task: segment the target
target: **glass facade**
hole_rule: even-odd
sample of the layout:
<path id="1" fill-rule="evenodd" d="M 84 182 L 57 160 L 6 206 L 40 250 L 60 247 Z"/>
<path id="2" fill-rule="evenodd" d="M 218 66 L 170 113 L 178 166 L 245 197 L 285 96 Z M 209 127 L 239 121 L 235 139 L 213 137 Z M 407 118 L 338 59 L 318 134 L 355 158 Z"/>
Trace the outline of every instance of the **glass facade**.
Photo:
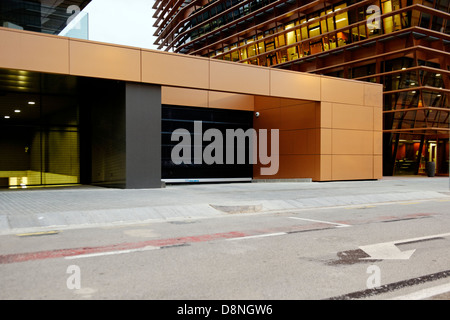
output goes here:
<path id="1" fill-rule="evenodd" d="M 205 53 L 201 49 L 193 52 L 220 59 L 258 65 L 269 66 L 281 64 L 314 54 L 345 46 L 350 44 L 414 26 L 418 26 L 441 32 L 450 33 L 450 26 L 449 19 L 445 19 L 423 12 L 419 9 L 410 9 L 411 1 L 393 1 L 371 1 L 371 4 L 381 7 L 379 29 L 372 28 L 367 22 L 374 15 L 373 11 L 367 10 L 368 4 L 359 5 L 357 1 L 347 1 L 328 6 L 321 10 L 305 14 L 298 18 L 284 22 L 277 23 L 277 26 L 265 30 L 228 45 L 223 44 L 220 49 L 212 50 L 214 46 Z M 185 42 L 177 42 L 177 52 L 188 53 L 184 48 L 194 41 L 214 28 L 218 28 L 224 23 L 216 24 L 214 20 L 199 28 L 195 28 L 196 24 L 190 24 L 193 28 Z M 233 17 L 236 19 L 254 12 L 250 10 L 241 10 Z M 446 1 L 439 1 L 434 5 L 448 11 L 448 0 Z M 254 1 L 254 6 L 249 5 L 250 8 L 260 8 L 257 4 L 271 1 Z M 395 11 L 401 12 L 395 15 Z"/>
<path id="2" fill-rule="evenodd" d="M 62 0 L 58 1 L 50 0 L 2 0 L 0 3 L 0 26 L 10 28 L 44 33 L 57 35 L 72 22 L 74 27 L 65 31 L 64 35 L 78 38 L 87 39 L 88 21 L 87 16 L 83 14 L 82 18 L 78 17 L 76 21 L 74 19 L 91 0 Z"/>
<path id="3" fill-rule="evenodd" d="M 17 70 L 0 70 L 0 187 L 24 187 L 36 185 L 76 184 L 80 182 L 79 109 L 76 97 L 76 83 L 75 78 L 65 76 L 47 75 Z"/>

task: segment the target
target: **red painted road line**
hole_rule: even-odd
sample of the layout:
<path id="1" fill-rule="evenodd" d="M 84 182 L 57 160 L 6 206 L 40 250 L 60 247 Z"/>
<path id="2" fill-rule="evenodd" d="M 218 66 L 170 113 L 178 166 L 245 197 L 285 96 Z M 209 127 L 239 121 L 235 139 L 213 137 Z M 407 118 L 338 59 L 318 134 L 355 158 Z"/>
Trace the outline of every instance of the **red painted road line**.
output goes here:
<path id="1" fill-rule="evenodd" d="M 298 225 L 287 227 L 277 227 L 269 229 L 259 230 L 254 230 L 245 232 L 233 232 L 210 234 L 195 236 L 184 237 L 164 239 L 158 239 L 139 242 L 118 244 L 94 247 L 88 247 L 42 251 L 38 252 L 0 255 L 0 264 L 16 263 L 37 260 L 68 257 L 82 255 L 115 251 L 138 249 L 150 246 L 157 247 L 166 247 L 183 244 L 202 242 L 225 239 L 238 238 L 280 232 L 292 233 L 299 232 L 317 230 L 331 229 L 336 227 L 325 223 L 313 223 L 315 224 Z M 399 216 L 379 217 L 375 219 L 363 220 L 337 221 L 337 222 L 353 225 L 358 225 L 375 222 L 383 222 L 411 219 L 418 219 L 434 215 L 427 213 L 420 213 L 411 215 Z"/>
<path id="2" fill-rule="evenodd" d="M 88 247 L 42 251 L 38 252 L 3 255 L 0 256 L 0 264 L 4 264 L 46 259 L 67 257 L 87 254 L 100 253 L 114 251 L 126 250 L 143 248 L 148 246 L 163 247 L 171 246 L 181 244 L 201 242 L 247 236 L 248 234 L 240 232 L 230 232 L 226 233 L 220 233 L 205 235 L 165 239 L 160 239 L 131 243 L 127 243 L 94 247 Z"/>
<path id="3" fill-rule="evenodd" d="M 175 238 L 150 240 L 132 243 L 127 243 L 93 247 L 88 247 L 65 249 L 42 251 L 38 252 L 0 255 L 0 264 L 5 264 L 56 258 L 72 257 L 82 255 L 116 251 L 138 249 L 150 246 L 157 247 L 167 247 L 176 245 L 226 239 L 247 237 L 257 235 L 261 235 L 276 232 L 284 231 L 289 233 L 313 230 L 333 228 L 326 224 L 315 223 L 314 224 L 275 228 L 260 230 L 256 230 L 244 232 L 233 232 L 210 234 Z"/>
<path id="4" fill-rule="evenodd" d="M 400 216 L 383 216 L 372 219 L 345 220 L 337 221 L 335 222 L 346 224 L 355 225 L 359 225 L 376 222 L 384 222 L 397 221 L 408 220 L 425 218 L 435 216 L 435 214 L 431 213 L 417 213 L 415 214 L 411 214 Z"/>

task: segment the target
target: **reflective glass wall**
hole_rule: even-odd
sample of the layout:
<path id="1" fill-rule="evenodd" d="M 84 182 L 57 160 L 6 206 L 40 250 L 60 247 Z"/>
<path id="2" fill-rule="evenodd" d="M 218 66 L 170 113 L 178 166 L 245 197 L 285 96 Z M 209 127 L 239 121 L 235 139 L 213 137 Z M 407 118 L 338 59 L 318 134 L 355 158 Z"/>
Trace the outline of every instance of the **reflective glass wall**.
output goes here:
<path id="1" fill-rule="evenodd" d="M 76 96 L 77 78 L 65 76 L 42 74 L 18 70 L 0 70 L 0 187 L 25 187 L 39 185 L 78 184 L 80 181 L 79 105 Z"/>
<path id="2" fill-rule="evenodd" d="M 92 1 L 89 0 L 0 0 L 0 27 L 3 27 L 38 32 L 49 34 L 57 35 L 64 31 L 62 35 L 75 38 L 88 39 L 88 15 L 82 11 L 84 7 Z"/>
<path id="3" fill-rule="evenodd" d="M 174 34 L 172 45 L 176 52 L 200 55 L 226 60 L 265 66 L 282 65 L 307 56 L 346 46 L 350 44 L 415 26 L 449 34 L 450 24 L 448 19 L 440 15 L 438 11 L 429 11 L 426 7 L 449 13 L 449 0 L 426 1 L 400 0 L 352 1 L 335 2 L 325 5 L 319 10 L 304 10 L 296 9 L 305 4 L 293 0 L 284 2 L 274 7 L 270 5 L 275 1 L 265 0 L 254 1 L 212 1 L 203 7 L 199 7 L 190 14 L 190 18 L 186 18 Z M 380 11 L 367 10 L 370 5 L 377 7 Z M 282 12 L 292 12 L 283 17 Z M 236 26 L 227 26 L 231 23 L 236 23 Z M 373 24 L 367 24 L 372 18 Z M 237 37 L 240 41 L 231 41 Z M 373 21 L 375 16 L 380 18 Z"/>

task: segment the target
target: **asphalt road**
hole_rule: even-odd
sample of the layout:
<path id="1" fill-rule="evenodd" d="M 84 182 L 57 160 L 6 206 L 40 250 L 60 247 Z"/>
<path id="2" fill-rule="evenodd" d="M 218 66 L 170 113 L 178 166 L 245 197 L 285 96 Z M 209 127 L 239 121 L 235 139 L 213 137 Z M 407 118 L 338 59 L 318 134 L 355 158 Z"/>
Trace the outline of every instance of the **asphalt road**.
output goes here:
<path id="1" fill-rule="evenodd" d="M 233 214 L 217 217 L 193 219 L 182 218 L 163 222 L 145 223 L 47 231 L 42 233 L 0 235 L 0 299 L 97 299 L 238 300 L 278 300 L 367 299 L 371 300 L 392 299 L 449 299 L 450 286 L 450 200 L 435 200 L 286 211 L 258 214 Z"/>

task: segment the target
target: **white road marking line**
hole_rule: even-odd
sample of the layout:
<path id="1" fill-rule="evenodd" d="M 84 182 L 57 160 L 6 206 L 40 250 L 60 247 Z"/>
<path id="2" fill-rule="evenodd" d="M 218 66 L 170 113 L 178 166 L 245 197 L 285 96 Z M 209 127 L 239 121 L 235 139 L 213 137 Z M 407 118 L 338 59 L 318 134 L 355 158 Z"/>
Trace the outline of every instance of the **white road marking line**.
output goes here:
<path id="1" fill-rule="evenodd" d="M 450 283 L 447 284 L 425 289 L 409 294 L 392 298 L 391 300 L 419 300 L 428 298 L 441 294 L 445 293 L 450 292 Z"/>
<path id="2" fill-rule="evenodd" d="M 273 233 L 257 235 L 250 236 L 246 236 L 234 238 L 230 238 L 226 239 L 227 241 L 242 240 L 258 238 L 268 237 L 275 236 L 285 235 L 288 233 L 284 232 L 281 232 L 277 233 Z"/>
<path id="3" fill-rule="evenodd" d="M 414 242 L 433 239 L 438 238 L 442 238 L 449 237 L 450 233 L 445 233 L 443 234 L 439 234 L 427 236 L 413 238 L 400 240 L 374 244 L 370 245 L 360 246 L 359 248 L 368 254 L 370 256 L 367 258 L 362 258 L 362 260 L 376 260 L 380 259 L 384 260 L 389 259 L 399 259 L 406 260 L 410 258 L 416 249 L 403 252 L 398 249 L 396 245 L 410 242 Z"/>
<path id="4" fill-rule="evenodd" d="M 129 253 L 147 251 L 152 250 L 156 250 L 160 249 L 160 247 L 150 246 L 146 246 L 146 247 L 134 249 L 130 249 L 113 251 L 99 252 L 100 253 L 85 254 L 70 256 L 65 257 L 65 259 L 70 260 L 75 259 L 86 258 L 102 256 L 113 255 Z"/>
<path id="5" fill-rule="evenodd" d="M 317 220 L 304 218 L 294 217 L 290 217 L 288 218 L 301 220 L 308 221 L 321 223 L 328 224 L 337 225 L 337 227 L 351 227 L 351 225 L 344 224 L 332 222 Z"/>
<path id="6" fill-rule="evenodd" d="M 438 234 L 427 236 L 418 237 L 414 238 L 407 239 L 394 241 L 388 242 L 391 243 L 396 244 L 400 244 L 404 243 L 420 241 L 425 240 L 430 240 L 436 238 L 442 238 L 449 237 L 450 235 L 450 233 L 445 233 L 441 234 Z"/>

